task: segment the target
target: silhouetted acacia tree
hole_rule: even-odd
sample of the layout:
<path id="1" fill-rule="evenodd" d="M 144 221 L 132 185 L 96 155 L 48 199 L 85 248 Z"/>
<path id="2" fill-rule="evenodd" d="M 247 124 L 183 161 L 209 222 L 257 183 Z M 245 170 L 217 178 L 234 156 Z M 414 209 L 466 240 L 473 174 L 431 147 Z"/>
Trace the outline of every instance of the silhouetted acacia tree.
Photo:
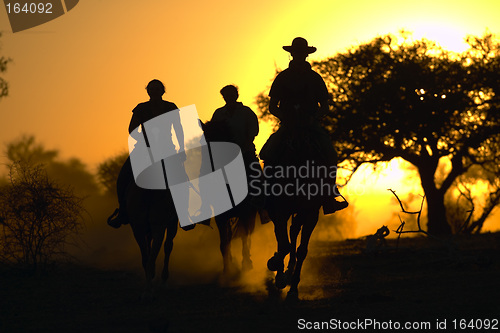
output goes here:
<path id="1" fill-rule="evenodd" d="M 470 38 L 471 50 L 461 56 L 444 50 L 431 42 L 424 40 L 409 42 L 407 38 L 400 44 L 394 36 L 380 37 L 347 52 L 314 64 L 328 83 L 332 96 L 332 113 L 324 120 L 332 134 L 332 140 L 336 142 L 343 157 L 356 165 L 366 162 L 388 161 L 395 157 L 401 157 L 417 167 L 427 200 L 428 232 L 435 234 L 446 234 L 452 232 L 447 220 L 444 198 L 446 193 L 456 180 L 474 165 L 499 164 L 500 152 L 491 148 L 492 140 L 497 140 L 500 129 L 498 89 L 500 68 L 499 63 L 500 50 L 490 34 L 482 38 Z M 435 176 L 441 158 L 450 158 L 452 168 L 443 179 L 438 181 Z"/>
<path id="2" fill-rule="evenodd" d="M 69 189 L 57 184 L 49 178 L 42 165 L 34 165 L 26 163 L 13 163 L 10 169 L 9 178 L 9 184 L 2 187 L 0 193 L 0 258 L 6 262 L 23 264 L 34 271 L 44 268 L 46 264 L 62 255 L 66 255 L 65 246 L 71 241 L 71 237 L 77 235 L 82 227 L 81 210 L 82 212 L 81 200 Z"/>
<path id="3" fill-rule="evenodd" d="M 495 172 L 493 166 L 500 164 L 500 150 L 494 148 L 499 140 L 500 126 L 499 112 L 500 100 L 500 48 L 493 35 L 487 33 L 482 37 L 468 37 L 470 49 L 462 55 L 450 52 L 427 40 L 412 41 L 408 33 L 402 32 L 400 37 L 389 35 L 379 37 L 322 61 L 313 63 L 313 68 L 322 75 L 331 94 L 331 111 L 323 120 L 324 127 L 328 129 L 335 144 L 341 161 L 349 162 L 355 172 L 362 163 L 374 163 L 400 157 L 414 165 L 418 170 L 427 202 L 428 232 L 434 234 L 447 234 L 451 232 L 445 209 L 445 195 L 458 179 L 474 166 Z M 442 158 L 451 160 L 451 168 L 445 176 L 438 179 L 435 175 Z M 256 99 L 260 109 L 267 114 L 267 99 L 263 94 Z"/>
<path id="4" fill-rule="evenodd" d="M 0 78 L 0 98 L 1 98 L 8 95 L 8 84 L 6 80 L 1 77 Z M 11 61 L 10 59 L 3 56 L 0 56 L 0 73 L 6 72 L 7 68 L 7 64 Z M 1 38 L 1 34 L 0 32 L 0 36 Z"/>
<path id="5" fill-rule="evenodd" d="M 453 191 L 449 191 L 446 198 L 445 198 L 452 228 L 456 231 L 467 233 L 479 233 L 482 229 L 486 220 L 493 210 L 500 202 L 500 165 L 497 159 L 493 161 L 472 165 L 466 173 L 457 178 Z M 488 148 L 496 152 L 500 150 L 500 143 L 497 136 L 496 141 L 490 140 Z M 463 216 L 467 216 L 466 220 Z"/>

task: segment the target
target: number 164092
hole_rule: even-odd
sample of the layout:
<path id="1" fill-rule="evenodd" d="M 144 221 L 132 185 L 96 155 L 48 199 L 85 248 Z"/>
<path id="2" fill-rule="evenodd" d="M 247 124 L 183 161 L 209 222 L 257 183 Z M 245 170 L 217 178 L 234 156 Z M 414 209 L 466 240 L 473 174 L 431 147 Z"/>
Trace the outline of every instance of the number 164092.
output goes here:
<path id="1" fill-rule="evenodd" d="M 497 319 L 455 319 L 451 321 L 453 322 L 454 329 L 466 330 L 464 329 L 471 330 L 499 330 L 499 320 Z"/>
<path id="2" fill-rule="evenodd" d="M 41 14 L 52 14 L 52 8 L 53 6 L 51 2 L 45 3 L 39 3 L 33 2 L 31 3 L 6 3 L 6 7 L 8 14 L 36 14 L 36 13 Z"/>

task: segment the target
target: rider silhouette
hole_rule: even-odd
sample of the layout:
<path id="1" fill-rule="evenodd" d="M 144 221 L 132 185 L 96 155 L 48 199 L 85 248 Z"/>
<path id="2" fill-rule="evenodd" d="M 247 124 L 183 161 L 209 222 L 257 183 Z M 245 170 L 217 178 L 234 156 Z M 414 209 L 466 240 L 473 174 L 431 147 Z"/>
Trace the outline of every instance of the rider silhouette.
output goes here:
<path id="1" fill-rule="evenodd" d="M 129 133 L 134 139 L 144 135 L 144 129 L 142 124 L 158 116 L 171 111 L 178 110 L 177 106 L 171 102 L 163 100 L 162 96 L 165 94 L 165 87 L 161 81 L 154 79 L 148 83 L 146 90 L 151 100 L 139 104 L 132 110 L 133 114 L 129 126 Z M 108 224 L 114 228 L 118 228 L 123 224 L 129 223 L 126 213 L 126 191 L 128 186 L 134 179 L 131 163 L 129 157 L 124 164 L 119 174 L 117 181 L 117 192 L 119 207 L 108 220 Z M 184 135 L 182 125 L 181 126 L 179 111 L 172 115 L 172 126 L 174 128 L 181 152 L 184 152 Z M 171 139 L 170 142 L 164 142 L 161 144 L 169 145 L 172 149 L 176 149 Z M 166 131 L 172 131 L 169 127 Z M 185 161 L 185 154 L 183 154 L 184 158 Z"/>
<path id="2" fill-rule="evenodd" d="M 259 125 L 257 116 L 250 108 L 237 101 L 239 95 L 238 88 L 233 85 L 228 85 L 219 90 L 226 104 L 222 107 L 217 109 L 213 115 L 211 121 L 216 122 L 224 122 L 229 130 L 232 139 L 241 149 L 248 180 L 249 182 L 256 179 L 262 180 L 262 175 L 259 161 L 256 155 L 256 149 L 253 142 L 259 131 Z M 250 192 L 250 200 L 257 208 L 263 224 L 270 222 L 270 219 L 266 210 L 263 209 L 265 200 L 264 195 L 254 195 Z M 253 163 L 256 167 L 250 167 Z"/>
<path id="3" fill-rule="evenodd" d="M 265 160 L 270 160 L 279 153 L 280 139 L 284 132 L 283 128 L 292 128 L 307 126 L 315 129 L 315 135 L 319 143 L 326 162 L 329 166 L 336 167 L 337 155 L 326 131 L 320 127 L 319 118 L 328 112 L 328 101 L 329 95 L 325 84 L 321 76 L 311 69 L 311 65 L 306 60 L 308 55 L 315 52 L 316 48 L 309 45 L 305 38 L 297 37 L 293 41 L 291 46 L 283 46 L 283 49 L 290 53 L 292 57 L 288 68 L 278 74 L 271 87 L 269 94 L 270 98 L 269 112 L 279 118 L 281 122 L 281 128 L 274 134 L 274 139 L 270 139 L 261 151 L 261 157 Z M 330 214 L 347 207 L 347 201 L 341 202 L 335 200 L 336 178 L 325 179 L 332 187 L 332 193 L 324 194 L 323 208 L 324 214 Z"/>
<path id="4" fill-rule="evenodd" d="M 213 115 L 211 121 L 216 122 L 225 122 L 230 132 L 230 136 L 234 141 L 241 148 L 243 156 L 247 156 L 257 161 L 258 161 L 255 154 L 255 146 L 253 142 L 259 131 L 258 119 L 254 112 L 248 107 L 237 101 L 239 95 L 238 88 L 233 85 L 228 85 L 219 90 L 226 104 L 222 107 L 218 108 Z"/>

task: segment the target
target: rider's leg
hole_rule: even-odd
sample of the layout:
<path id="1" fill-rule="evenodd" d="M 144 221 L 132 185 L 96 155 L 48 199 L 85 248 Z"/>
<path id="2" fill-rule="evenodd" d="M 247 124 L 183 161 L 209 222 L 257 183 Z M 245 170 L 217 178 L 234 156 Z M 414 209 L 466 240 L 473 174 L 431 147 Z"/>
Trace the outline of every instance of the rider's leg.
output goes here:
<path id="1" fill-rule="evenodd" d="M 325 215 L 331 214 L 337 211 L 344 209 L 348 206 L 348 202 L 345 199 L 339 192 L 336 182 L 337 167 L 338 157 L 336 151 L 329 138 L 325 131 L 324 135 L 320 136 L 321 144 L 324 148 L 322 150 L 326 153 L 325 160 L 326 164 L 328 168 L 328 174 L 326 178 L 322 179 L 327 184 L 324 184 L 328 186 L 321 186 L 323 199 L 323 210 Z M 337 201 L 336 197 L 343 197 L 344 201 Z"/>
<path id="2" fill-rule="evenodd" d="M 129 223 L 126 211 L 126 190 L 129 185 L 133 180 L 133 174 L 129 157 L 125 162 L 121 169 L 117 179 L 117 185 L 116 183 L 119 207 L 108 219 L 108 224 L 115 228 L 119 228 L 123 224 L 127 224 Z"/>
<path id="3" fill-rule="evenodd" d="M 271 219 L 265 207 L 266 197 L 265 198 L 264 188 L 263 184 L 265 180 L 264 177 L 263 172 L 258 159 L 254 152 L 250 152 L 243 155 L 244 161 L 247 177 L 247 184 L 249 184 L 249 192 L 250 200 L 251 204 L 256 207 L 260 217 L 262 224 L 270 223 Z"/>

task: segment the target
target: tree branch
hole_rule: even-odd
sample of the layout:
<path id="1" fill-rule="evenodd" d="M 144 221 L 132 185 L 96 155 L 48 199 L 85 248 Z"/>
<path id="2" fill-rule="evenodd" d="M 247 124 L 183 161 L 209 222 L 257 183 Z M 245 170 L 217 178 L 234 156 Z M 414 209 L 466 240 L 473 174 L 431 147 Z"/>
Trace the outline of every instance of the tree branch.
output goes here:
<path id="1" fill-rule="evenodd" d="M 400 218 L 401 224 L 395 232 L 399 235 L 406 233 L 422 233 L 428 236 L 430 236 L 430 234 L 426 231 L 421 228 L 420 219 L 423 208 L 424 201 L 425 199 L 425 194 L 422 198 L 420 209 L 417 211 L 407 211 L 404 207 L 402 202 L 394 190 L 390 189 L 388 189 L 389 191 L 393 193 L 399 204 L 403 213 L 415 215 L 417 215 L 417 224 L 418 230 L 415 230 L 403 231 L 404 222 Z"/>

